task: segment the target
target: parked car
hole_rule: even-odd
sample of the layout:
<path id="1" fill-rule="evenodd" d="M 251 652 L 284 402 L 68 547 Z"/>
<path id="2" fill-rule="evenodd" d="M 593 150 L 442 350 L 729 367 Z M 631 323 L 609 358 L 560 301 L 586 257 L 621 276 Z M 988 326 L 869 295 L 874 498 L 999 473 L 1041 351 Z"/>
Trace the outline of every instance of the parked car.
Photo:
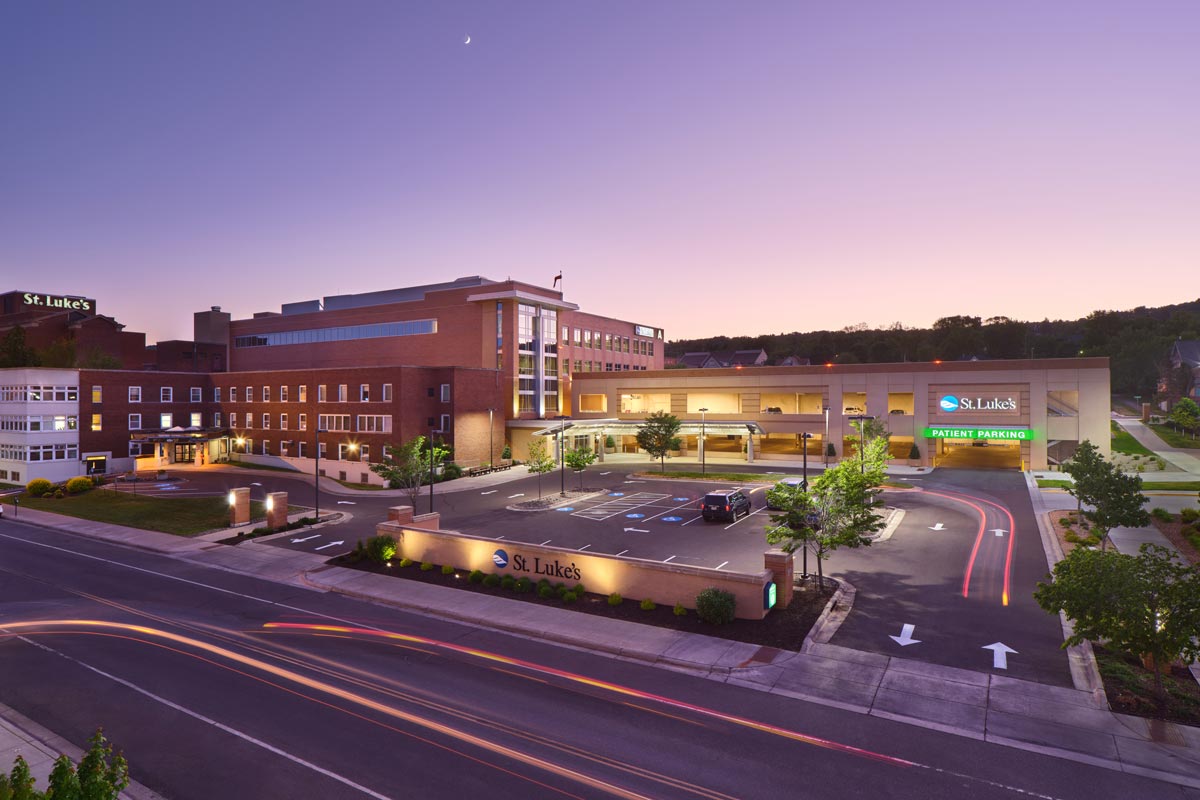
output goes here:
<path id="1" fill-rule="evenodd" d="M 736 521 L 739 515 L 746 516 L 752 512 L 752 504 L 748 495 L 738 489 L 710 491 L 700 500 L 700 510 L 705 521 L 720 520 Z"/>
<path id="2" fill-rule="evenodd" d="M 973 440 L 971 444 L 974 447 L 988 447 L 990 443 L 986 440 Z"/>
<path id="3" fill-rule="evenodd" d="M 777 482 L 793 487 L 803 486 L 805 482 L 802 478 L 796 477 L 789 477 Z M 778 510 L 778 507 L 772 504 L 769 498 L 770 496 L 768 490 L 767 497 L 767 508 L 771 510 Z"/>

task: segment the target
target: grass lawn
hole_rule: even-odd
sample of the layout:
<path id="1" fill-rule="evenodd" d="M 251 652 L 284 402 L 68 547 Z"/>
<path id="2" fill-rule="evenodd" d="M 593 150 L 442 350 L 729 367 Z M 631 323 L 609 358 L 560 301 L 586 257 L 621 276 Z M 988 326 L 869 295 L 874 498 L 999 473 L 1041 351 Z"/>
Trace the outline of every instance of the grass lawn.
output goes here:
<path id="1" fill-rule="evenodd" d="M 1189 492 L 1200 491 L 1200 481 L 1179 481 L 1175 482 L 1163 481 L 1148 481 L 1143 479 L 1142 491 L 1172 491 Z M 1072 481 L 1038 478 L 1037 482 L 1038 488 L 1067 488 L 1072 485 Z"/>
<path id="2" fill-rule="evenodd" d="M 296 474 L 303 474 L 299 470 L 282 467 L 263 465 L 233 460 L 227 462 L 223 462 L 226 466 L 230 466 L 239 468 L 257 470 L 275 471 Z"/>
<path id="3" fill-rule="evenodd" d="M 157 498 L 101 489 L 59 499 L 49 498 L 33 498 L 23 494 L 19 496 L 21 507 L 146 530 L 150 530 L 185 536 L 193 535 L 229 526 L 229 503 L 225 497 L 195 498 Z M 263 502 L 251 501 L 251 521 L 265 519 L 265 508 Z M 11 498 L 4 498 L 4 502 L 11 505 Z"/>
<path id="4" fill-rule="evenodd" d="M 637 477 L 656 479 L 698 479 L 711 481 L 717 483 L 774 483 L 783 478 L 789 476 L 782 473 L 755 473 L 723 472 L 710 470 L 705 473 L 698 471 L 669 471 L 665 473 L 657 471 L 647 471 L 635 473 Z"/>
<path id="5" fill-rule="evenodd" d="M 1153 455 L 1151 451 L 1143 445 L 1113 420 L 1111 426 L 1112 431 L 1111 448 L 1114 452 L 1131 455 Z"/>
<path id="6" fill-rule="evenodd" d="M 1151 424 L 1147 426 L 1156 433 L 1164 442 L 1173 447 L 1183 449 L 1200 449 L 1200 438 L 1193 438 L 1188 434 L 1178 432 L 1169 425 L 1165 424 Z"/>

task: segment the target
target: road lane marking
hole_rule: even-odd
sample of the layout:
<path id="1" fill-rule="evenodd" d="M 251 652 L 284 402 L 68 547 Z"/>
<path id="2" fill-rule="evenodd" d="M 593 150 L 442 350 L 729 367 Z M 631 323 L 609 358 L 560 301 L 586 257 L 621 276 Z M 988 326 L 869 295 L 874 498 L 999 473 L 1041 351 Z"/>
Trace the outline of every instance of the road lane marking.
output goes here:
<path id="1" fill-rule="evenodd" d="M 616 554 L 617 558 L 618 557 L 630 551 L 627 549 Z"/>
<path id="2" fill-rule="evenodd" d="M 725 566 L 730 562 L 726 561 L 719 565 L 714 569 L 718 570 L 722 569 Z"/>
<path id="3" fill-rule="evenodd" d="M 553 540 L 547 540 L 543 542 L 542 541 L 541 546 L 544 546 L 550 543 Z"/>
<path id="4" fill-rule="evenodd" d="M 672 556 L 665 559 L 663 563 L 667 563 L 671 561 L 677 557 L 673 554 Z"/>

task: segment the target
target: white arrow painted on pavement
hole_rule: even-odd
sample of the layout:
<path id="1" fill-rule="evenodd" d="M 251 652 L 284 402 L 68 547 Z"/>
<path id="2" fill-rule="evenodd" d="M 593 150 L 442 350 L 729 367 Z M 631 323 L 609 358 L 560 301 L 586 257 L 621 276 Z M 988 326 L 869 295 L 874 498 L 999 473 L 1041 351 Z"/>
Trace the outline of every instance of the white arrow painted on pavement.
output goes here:
<path id="1" fill-rule="evenodd" d="M 520 497 L 524 496 L 524 493 L 519 493 L 517 494 L 512 495 L 507 499 L 511 499 Z"/>
<path id="2" fill-rule="evenodd" d="M 611 474 L 611 471 L 607 471 L 609 472 L 603 472 L 599 473 L 599 475 L 604 476 Z"/>
<path id="3" fill-rule="evenodd" d="M 344 544 L 344 541 L 339 540 L 319 547 L 314 548 L 314 550 L 322 550 L 331 547 Z"/>
<path id="4" fill-rule="evenodd" d="M 934 525 L 928 529 L 938 531 L 945 529 L 943 523 L 939 522 Z"/>
<path id="5" fill-rule="evenodd" d="M 626 480 L 623 482 L 627 484 L 638 483 L 642 483 L 645 481 L 635 480 Z"/>
<path id="6" fill-rule="evenodd" d="M 999 642 L 980 648 L 992 650 L 994 655 L 993 662 L 993 668 L 998 669 L 1007 669 L 1007 654 L 1012 653 L 1017 655 L 1017 651 Z"/>
<path id="7" fill-rule="evenodd" d="M 491 490 L 487 491 L 481 492 L 481 495 L 488 495 L 494 493 L 495 493 L 499 490 Z"/>
<path id="8" fill-rule="evenodd" d="M 914 624 L 903 624 L 900 636 L 890 635 L 889 637 L 902 646 L 907 646 L 921 641 L 913 639 L 912 635 L 915 627 Z"/>
<path id="9" fill-rule="evenodd" d="M 354 501 L 337 501 L 337 504 L 348 504 L 352 505 L 357 503 Z"/>
<path id="10" fill-rule="evenodd" d="M 300 543 L 308 541 L 316 538 L 320 538 L 321 534 L 314 535 L 302 538 L 295 538 L 291 539 L 291 543 Z"/>
<path id="11" fill-rule="evenodd" d="M 258 482 L 253 482 L 249 484 L 252 486 L 262 486 L 262 484 Z"/>
<path id="12" fill-rule="evenodd" d="M 993 531 L 997 537 L 1002 537 L 1008 532 L 1007 529 L 992 529 L 992 533 Z"/>
<path id="13" fill-rule="evenodd" d="M 649 531 L 641 529 L 627 527 L 623 529 L 626 532 L 630 532 L 649 533 Z"/>

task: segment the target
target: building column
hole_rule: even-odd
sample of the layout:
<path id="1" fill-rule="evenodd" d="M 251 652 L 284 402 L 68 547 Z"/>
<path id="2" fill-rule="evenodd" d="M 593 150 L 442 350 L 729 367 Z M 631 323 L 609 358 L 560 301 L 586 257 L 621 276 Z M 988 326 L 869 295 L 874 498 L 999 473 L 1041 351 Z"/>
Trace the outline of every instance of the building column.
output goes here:
<path id="1" fill-rule="evenodd" d="M 604 463 L 607 437 L 605 431 L 601 430 L 597 441 L 598 445 L 597 450 L 599 463 Z"/>
<path id="2" fill-rule="evenodd" d="M 754 463 L 754 454 L 753 435 L 748 431 L 746 436 L 747 452 L 747 463 Z"/>

